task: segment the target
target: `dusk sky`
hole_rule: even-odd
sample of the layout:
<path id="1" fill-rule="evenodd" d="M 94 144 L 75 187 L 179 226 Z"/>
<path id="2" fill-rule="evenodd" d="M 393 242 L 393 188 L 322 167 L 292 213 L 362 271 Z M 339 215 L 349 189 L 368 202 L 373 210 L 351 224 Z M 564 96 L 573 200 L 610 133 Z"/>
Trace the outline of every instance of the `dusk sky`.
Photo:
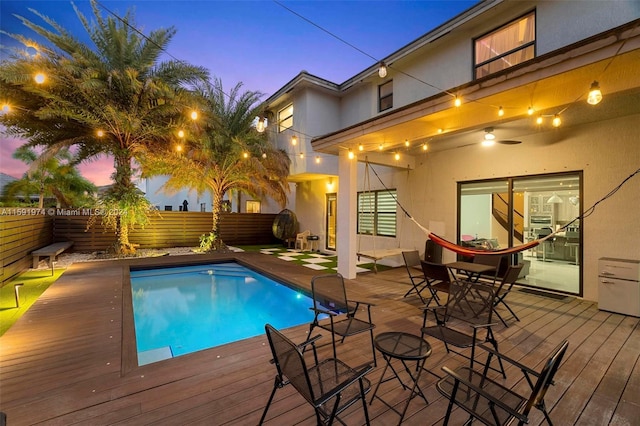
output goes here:
<path id="1" fill-rule="evenodd" d="M 285 1 L 280 4 L 273 1 L 175 1 L 142 0 L 138 1 L 100 1 L 101 5 L 121 16 L 130 8 L 134 8 L 136 25 L 145 35 L 155 29 L 173 26 L 177 31 L 167 50 L 173 57 L 209 69 L 211 77 L 220 77 L 226 89 L 242 81 L 244 90 L 255 90 L 264 93 L 264 100 L 303 70 L 336 83 L 343 82 L 376 62 L 372 58 L 381 59 L 474 5 L 477 1 Z M 27 28 L 13 15 L 17 14 L 46 27 L 43 21 L 28 9 L 34 9 L 52 19 L 83 41 L 89 42 L 70 1 L 47 0 L 37 1 L 2 1 L 0 5 L 0 27 L 3 32 L 18 34 L 40 41 L 37 35 Z M 13 151 L 24 142 L 0 136 L 0 172 L 20 178 L 26 169 L 23 163 L 12 158 Z M 81 173 L 98 185 L 109 184 L 113 166 L 111 159 L 104 158 L 80 166 Z M 93 17 L 89 1 L 82 0 L 74 2 L 86 17 Z M 313 25 L 320 27 L 370 55 L 365 55 Z M 15 45 L 15 41 L 0 33 L 1 46 Z M 287 9 L 291 9 L 313 23 L 307 22 Z M 8 53 L 3 49 L 0 55 L 4 60 Z M 110 13 L 103 9 L 102 15 L 105 19 Z"/>

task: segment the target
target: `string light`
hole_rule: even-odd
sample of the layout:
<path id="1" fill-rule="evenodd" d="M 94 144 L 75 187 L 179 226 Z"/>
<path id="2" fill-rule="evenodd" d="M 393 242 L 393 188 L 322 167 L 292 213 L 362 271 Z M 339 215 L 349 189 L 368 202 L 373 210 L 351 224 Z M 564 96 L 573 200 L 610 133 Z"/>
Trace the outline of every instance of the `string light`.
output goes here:
<path id="1" fill-rule="evenodd" d="M 293 146 L 297 145 L 298 140 L 296 135 L 293 135 L 291 138 L 291 143 Z"/>
<path id="2" fill-rule="evenodd" d="M 502 106 L 500 106 L 498 111 L 498 115 L 501 117 L 504 116 L 504 110 Z"/>
<path id="3" fill-rule="evenodd" d="M 99 129 L 96 133 L 99 138 L 102 138 L 104 135 L 104 131 L 100 129 L 100 131 Z"/>
<path id="4" fill-rule="evenodd" d="M 382 151 L 383 149 L 383 144 L 382 143 L 378 145 L 380 146 L 378 147 L 379 151 Z"/>
<path id="5" fill-rule="evenodd" d="M 539 126 L 540 125 L 543 123 L 543 119 L 542 115 L 539 115 L 536 120 L 536 122 Z"/>
<path id="6" fill-rule="evenodd" d="M 321 160 L 319 156 L 316 156 L 315 158 L 315 162 L 316 164 L 320 164 Z"/>
<path id="7" fill-rule="evenodd" d="M 259 133 L 263 133 L 265 130 L 265 121 L 264 117 L 260 117 L 259 116 L 258 121 L 256 124 L 256 129 Z"/>
<path id="8" fill-rule="evenodd" d="M 561 120 L 559 115 L 557 113 L 552 120 L 552 125 L 555 127 L 559 127 L 561 124 Z"/>
<path id="9" fill-rule="evenodd" d="M 34 81 L 38 84 L 42 84 L 45 82 L 46 78 L 44 74 L 45 73 L 38 72 L 34 77 Z"/>
<path id="10" fill-rule="evenodd" d="M 395 156 L 394 157 L 396 161 L 399 161 L 400 159 L 400 155 L 399 153 L 395 153 Z"/>
<path id="11" fill-rule="evenodd" d="M 5 104 L 2 105 L 2 111 L 3 113 L 7 113 L 10 112 L 11 108 L 10 105 L 5 103 Z"/>
<path id="12" fill-rule="evenodd" d="M 533 107 L 531 106 L 530 105 L 527 111 L 528 116 L 529 115 L 533 115 L 535 111 Z"/>
<path id="13" fill-rule="evenodd" d="M 249 157 L 249 153 L 245 151 L 243 154 L 243 158 L 247 159 Z"/>
<path id="14" fill-rule="evenodd" d="M 428 149 L 428 145 L 425 143 L 422 144 L 422 149 L 423 151 L 427 151 Z"/>
<path id="15" fill-rule="evenodd" d="M 302 152 L 301 151 L 299 155 L 300 159 L 303 159 L 304 157 L 304 153 Z"/>
<path id="16" fill-rule="evenodd" d="M 460 98 L 457 96 L 456 95 L 454 102 L 455 107 L 460 107 L 462 102 Z"/>
<path id="17" fill-rule="evenodd" d="M 385 78 L 387 75 L 387 68 L 385 63 L 383 62 L 381 62 L 379 66 L 378 73 L 378 74 L 380 78 Z"/>
<path id="18" fill-rule="evenodd" d="M 195 121 L 196 120 L 198 119 L 198 112 L 194 110 L 193 110 L 190 115 L 190 118 Z"/>
<path id="19" fill-rule="evenodd" d="M 184 138 L 185 134 L 183 130 L 179 130 L 178 133 L 178 137 L 180 138 Z"/>
<path id="20" fill-rule="evenodd" d="M 358 148 L 360 152 L 361 151 L 364 151 L 364 147 L 363 144 L 359 144 Z"/>
<path id="21" fill-rule="evenodd" d="M 410 144 L 407 138 L 405 141 L 405 146 L 408 147 L 410 146 Z"/>
<path id="22" fill-rule="evenodd" d="M 594 81 L 591 85 L 589 93 L 587 98 L 587 102 L 591 105 L 597 105 L 602 99 L 602 94 L 599 85 L 598 81 Z"/>
<path id="23" fill-rule="evenodd" d="M 182 150 L 183 148 L 181 144 L 179 144 L 176 146 L 176 150 L 178 153 L 182 152 Z"/>
<path id="24" fill-rule="evenodd" d="M 354 159 L 354 154 L 351 149 L 352 148 L 349 148 L 348 153 L 348 157 L 350 160 Z"/>
<path id="25" fill-rule="evenodd" d="M 263 159 L 266 159 L 267 158 L 267 154 L 265 153 L 263 153 L 262 156 Z"/>

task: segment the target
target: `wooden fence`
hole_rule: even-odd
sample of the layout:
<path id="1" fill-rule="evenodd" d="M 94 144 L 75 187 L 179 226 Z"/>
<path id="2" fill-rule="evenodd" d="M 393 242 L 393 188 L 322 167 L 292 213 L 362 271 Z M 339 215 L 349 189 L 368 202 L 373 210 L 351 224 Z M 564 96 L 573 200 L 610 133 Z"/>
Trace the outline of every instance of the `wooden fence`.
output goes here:
<path id="1" fill-rule="evenodd" d="M 89 230 L 86 222 L 97 212 L 87 209 L 49 209 L 41 213 L 28 215 L 24 210 L 36 211 L 38 209 L 4 209 L 4 213 L 0 215 L 0 233 L 2 240 L 2 249 L 0 255 L 2 267 L 0 282 L 4 282 L 18 273 L 30 267 L 31 263 L 30 253 L 36 249 L 58 241 L 74 241 L 73 251 L 89 252 L 105 250 L 115 243 L 116 237 L 114 232 L 103 228 L 98 219 Z M 211 230 L 212 213 L 203 212 L 174 212 L 162 211 L 160 215 L 151 217 L 151 223 L 144 228 L 137 228 L 130 233 L 130 241 L 142 248 L 195 247 L 199 245 L 199 236 Z M 273 236 L 272 225 L 276 214 L 222 213 L 221 217 L 220 236 L 227 245 L 248 245 L 273 244 L 281 242 Z"/>
<path id="2" fill-rule="evenodd" d="M 8 279 L 31 267 L 32 259 L 30 255 L 32 251 L 49 244 L 53 241 L 53 216 L 47 214 L 44 210 L 28 208 L 0 208 L 0 283 L 4 283 Z"/>

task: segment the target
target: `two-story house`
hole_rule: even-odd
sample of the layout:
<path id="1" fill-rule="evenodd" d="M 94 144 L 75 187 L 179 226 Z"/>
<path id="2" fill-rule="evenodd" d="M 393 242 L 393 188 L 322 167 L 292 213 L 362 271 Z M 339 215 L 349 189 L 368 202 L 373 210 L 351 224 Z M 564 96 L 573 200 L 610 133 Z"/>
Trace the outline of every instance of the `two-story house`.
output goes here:
<path id="1" fill-rule="evenodd" d="M 514 247 L 563 227 L 555 237 L 513 259 L 527 263 L 528 272 L 522 283 L 598 300 L 598 258 L 608 257 L 640 260 L 638 212 L 640 201 L 640 175 L 624 181 L 640 168 L 640 4 L 636 1 L 518 1 L 490 0 L 480 3 L 338 85 L 303 71 L 265 101 L 269 134 L 276 145 L 289 151 L 292 159 L 291 180 L 297 184 L 292 206 L 302 227 L 320 235 L 322 249 L 337 252 L 339 273 L 354 279 L 358 253 L 384 249 L 417 249 L 423 252 L 427 235 L 404 213 L 404 209 L 422 226 L 453 242 L 473 246 Z M 444 262 L 456 259 L 454 253 L 444 249 Z M 618 192 L 604 198 L 621 184 Z"/>

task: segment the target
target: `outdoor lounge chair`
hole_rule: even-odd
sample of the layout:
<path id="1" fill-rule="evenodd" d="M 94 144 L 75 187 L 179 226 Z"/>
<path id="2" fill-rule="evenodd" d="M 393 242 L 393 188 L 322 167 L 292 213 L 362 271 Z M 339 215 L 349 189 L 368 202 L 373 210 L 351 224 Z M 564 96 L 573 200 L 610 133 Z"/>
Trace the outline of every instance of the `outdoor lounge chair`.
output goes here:
<path id="1" fill-rule="evenodd" d="M 457 405 L 470 415 L 469 420 L 464 424 L 470 424 L 474 418 L 487 425 L 505 425 L 512 424 L 517 421 L 518 426 L 528 423 L 530 410 L 534 407 L 542 411 L 548 424 L 553 425 L 546 408 L 544 398 L 548 389 L 551 384 L 568 347 L 568 341 L 564 340 L 553 351 L 540 372 L 534 370 L 504 355 L 500 354 L 488 347 L 483 348 L 489 352 L 489 357 L 496 357 L 520 370 L 531 389 L 531 393 L 527 395 L 522 395 L 487 377 L 488 370 L 486 366 L 482 372 L 465 367 L 454 370 L 442 366 L 442 370 L 447 374 L 436 385 L 439 392 L 450 400 L 445 418 L 444 425 L 448 424 L 453 405 Z"/>
<path id="2" fill-rule="evenodd" d="M 443 342 L 447 351 L 460 355 L 470 361 L 470 368 L 473 368 L 476 357 L 476 346 L 484 342 L 489 343 L 494 350 L 498 352 L 498 344 L 492 329 L 496 324 L 492 322 L 492 318 L 495 295 L 500 289 L 487 285 L 458 280 L 450 282 L 448 299 L 444 306 L 430 307 L 424 307 L 423 325 L 421 329 L 422 336 L 428 335 Z M 499 369 L 491 368 L 506 377 L 502 363 L 498 357 Z M 428 320 L 429 312 L 433 317 L 432 323 Z M 465 353 L 461 349 L 470 349 L 470 354 Z M 487 359 L 487 366 L 491 360 Z M 481 334 L 484 329 L 484 338 Z"/>
<path id="3" fill-rule="evenodd" d="M 314 306 L 311 308 L 315 313 L 314 319 L 310 326 L 308 337 L 310 340 L 314 328 L 318 327 L 331 332 L 334 358 L 337 358 L 335 335 L 341 336 L 343 343 L 346 337 L 366 332 L 370 334 L 373 362 L 377 367 L 373 337 L 373 330 L 376 326 L 372 323 L 371 310 L 372 304 L 365 302 L 347 299 L 343 276 L 339 274 L 326 274 L 313 277 L 311 283 Z M 361 305 L 366 306 L 367 318 L 356 318 Z M 328 320 L 320 318 L 328 315 Z"/>
<path id="4" fill-rule="evenodd" d="M 277 370 L 274 386 L 262 416 L 259 424 L 262 425 L 277 389 L 281 388 L 288 384 L 292 385 L 314 408 L 318 425 L 324 424 L 331 425 L 336 420 L 345 425 L 338 417 L 340 413 L 361 399 L 364 412 L 366 425 L 370 425 L 365 397 L 370 389 L 370 383 L 364 376 L 373 368 L 369 365 L 365 365 L 357 370 L 353 369 L 343 362 L 334 358 L 327 359 L 318 363 L 317 353 L 315 343 L 319 336 L 309 340 L 300 345 L 295 344 L 272 326 L 267 324 L 265 328 L 273 356 L 273 361 Z M 314 365 L 308 369 L 304 358 L 302 349 L 308 345 L 312 346 L 314 358 Z"/>
<path id="5" fill-rule="evenodd" d="M 412 288 L 407 291 L 403 297 L 406 297 L 415 292 L 423 303 L 426 303 L 424 298 L 422 297 L 421 292 L 426 288 L 424 275 L 421 268 L 421 260 L 417 249 L 412 251 L 403 251 L 402 253 L 406 269 L 408 273 Z"/>

